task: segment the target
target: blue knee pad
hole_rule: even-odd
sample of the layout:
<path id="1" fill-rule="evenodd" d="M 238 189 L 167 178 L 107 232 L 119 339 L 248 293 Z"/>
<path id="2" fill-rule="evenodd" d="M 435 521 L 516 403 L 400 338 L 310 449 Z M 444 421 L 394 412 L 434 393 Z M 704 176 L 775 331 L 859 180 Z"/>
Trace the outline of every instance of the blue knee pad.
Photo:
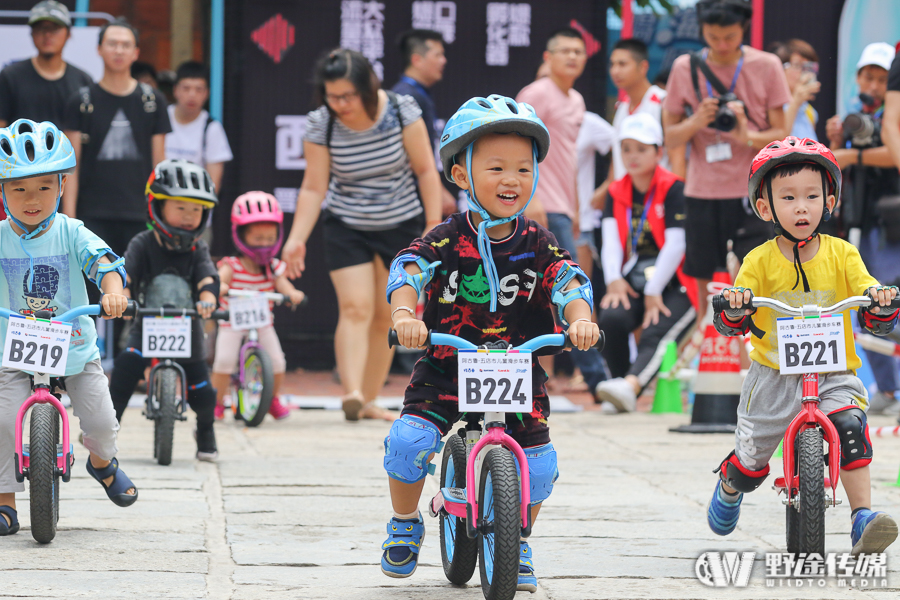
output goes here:
<path id="1" fill-rule="evenodd" d="M 409 415 L 404 415 L 394 422 L 384 442 L 385 450 L 384 467 L 390 477 L 405 483 L 415 483 L 434 473 L 435 465 L 427 463 L 429 455 L 440 452 L 443 445 L 440 441 L 441 433 L 435 425 L 424 419 Z"/>
<path id="2" fill-rule="evenodd" d="M 543 502 L 550 496 L 554 483 L 557 479 L 559 474 L 557 466 L 557 455 L 552 443 L 548 443 L 540 446 L 524 449 L 528 464 L 530 480 L 531 505 Z"/>

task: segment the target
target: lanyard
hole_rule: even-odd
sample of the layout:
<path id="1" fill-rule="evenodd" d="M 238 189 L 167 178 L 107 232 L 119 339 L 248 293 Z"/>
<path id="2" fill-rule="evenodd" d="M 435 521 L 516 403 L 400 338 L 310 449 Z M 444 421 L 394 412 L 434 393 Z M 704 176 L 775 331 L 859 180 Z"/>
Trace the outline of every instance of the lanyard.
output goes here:
<path id="1" fill-rule="evenodd" d="M 410 77 L 406 75 L 402 75 L 401 80 L 416 88 L 422 92 L 425 96 L 430 98 L 430 94 L 427 88 L 424 87 L 421 83 Z"/>
<path id="2" fill-rule="evenodd" d="M 739 60 L 730 86 L 728 92 L 733 93 L 736 86 L 737 81 L 742 68 L 744 57 L 742 50 L 741 56 Z M 707 79 L 706 84 L 708 95 L 709 97 L 713 97 L 713 90 L 711 85 Z M 704 49 L 703 56 L 704 60 L 706 60 L 708 55 L 708 49 Z"/>
<path id="3" fill-rule="evenodd" d="M 645 197 L 645 201 L 642 215 L 638 227 L 634 232 L 632 236 L 631 251 L 632 255 L 637 254 L 637 245 L 641 235 L 643 233 L 649 210 L 654 198 L 655 189 L 651 189 Z M 628 218 L 629 228 L 633 227 L 632 222 L 632 209 L 629 207 L 628 214 Z"/>

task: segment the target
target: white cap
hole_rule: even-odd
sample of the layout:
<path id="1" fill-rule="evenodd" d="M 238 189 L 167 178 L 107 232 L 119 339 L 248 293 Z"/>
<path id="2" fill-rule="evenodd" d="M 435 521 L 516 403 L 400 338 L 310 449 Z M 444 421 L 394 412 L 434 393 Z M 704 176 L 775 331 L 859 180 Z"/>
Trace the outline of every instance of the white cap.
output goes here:
<path id="1" fill-rule="evenodd" d="M 896 52 L 894 47 L 889 44 L 882 42 L 878 42 L 867 45 L 864 49 L 856 66 L 857 71 L 866 66 L 873 65 L 881 67 L 889 71 Z"/>
<path id="2" fill-rule="evenodd" d="M 632 139 L 644 144 L 661 146 L 663 143 L 663 131 L 658 120 L 646 113 L 638 113 L 629 116 L 624 119 L 621 124 L 618 138 L 620 142 L 626 139 Z"/>

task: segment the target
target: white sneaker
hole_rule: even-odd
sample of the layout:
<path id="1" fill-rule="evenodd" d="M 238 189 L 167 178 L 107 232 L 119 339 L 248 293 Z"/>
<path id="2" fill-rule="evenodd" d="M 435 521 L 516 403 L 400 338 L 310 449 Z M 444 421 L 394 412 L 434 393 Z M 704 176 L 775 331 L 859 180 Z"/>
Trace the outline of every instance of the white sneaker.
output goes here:
<path id="1" fill-rule="evenodd" d="M 607 401 L 602 401 L 600 408 L 600 412 L 603 414 L 618 414 L 618 409 L 611 403 Z"/>
<path id="2" fill-rule="evenodd" d="M 896 415 L 900 410 L 900 404 L 893 395 L 884 394 L 884 392 L 878 391 L 870 398 L 867 414 L 892 414 Z"/>
<path id="3" fill-rule="evenodd" d="M 609 402 L 616 408 L 618 412 L 631 412 L 635 411 L 637 398 L 631 383 L 622 378 L 617 378 L 601 382 L 596 386 L 595 395 L 598 400 Z"/>

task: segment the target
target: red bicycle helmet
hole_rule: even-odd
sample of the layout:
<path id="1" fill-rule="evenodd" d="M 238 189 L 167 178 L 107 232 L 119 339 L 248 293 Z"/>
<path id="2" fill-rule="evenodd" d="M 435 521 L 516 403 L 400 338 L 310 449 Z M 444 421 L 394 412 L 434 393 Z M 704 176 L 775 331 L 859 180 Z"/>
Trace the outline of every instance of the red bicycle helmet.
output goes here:
<path id="1" fill-rule="evenodd" d="M 762 186 L 768 173 L 775 168 L 786 164 L 809 163 L 822 166 L 827 175 L 827 182 L 833 195 L 836 199 L 840 199 L 841 183 L 841 170 L 834 156 L 828 147 L 812 139 L 789 136 L 783 140 L 771 142 L 758 153 L 751 164 L 748 192 L 751 206 L 757 216 L 761 218 L 756 205 L 756 200 L 762 197 Z"/>

